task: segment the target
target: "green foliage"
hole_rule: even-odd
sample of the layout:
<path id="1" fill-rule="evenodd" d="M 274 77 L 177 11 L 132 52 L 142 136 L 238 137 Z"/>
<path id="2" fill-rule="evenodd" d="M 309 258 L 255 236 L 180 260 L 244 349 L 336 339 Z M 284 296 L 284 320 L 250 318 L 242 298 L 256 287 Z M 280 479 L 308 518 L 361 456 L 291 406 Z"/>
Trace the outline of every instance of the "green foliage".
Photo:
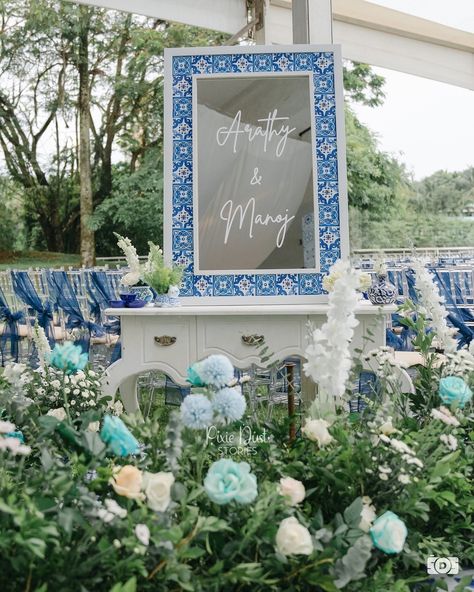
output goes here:
<path id="1" fill-rule="evenodd" d="M 406 175 L 403 168 L 397 161 L 378 149 L 376 139 L 367 127 L 361 124 L 351 109 L 347 106 L 346 114 L 347 170 L 349 205 L 359 210 L 370 212 L 371 216 L 376 219 L 386 214 L 387 210 L 395 206 L 403 184 L 406 182 Z"/>
<path id="2" fill-rule="evenodd" d="M 110 197 L 102 202 L 96 209 L 94 217 L 94 226 L 97 231 L 97 251 L 102 254 L 112 255 L 121 254 L 117 246 L 111 229 L 122 235 L 127 236 L 135 246 L 139 255 L 147 252 L 149 240 L 163 245 L 162 229 L 163 225 L 163 176 L 161 154 L 155 149 L 148 152 L 142 165 L 132 173 L 123 165 L 116 167 L 114 175 L 114 188 Z"/>
<path id="3" fill-rule="evenodd" d="M 0 209 L 0 251 L 21 250 L 25 245 L 24 211 L 21 196 L 21 192 L 16 184 L 10 179 L 0 175 L 0 202 L 2 207 Z"/>
<path id="4" fill-rule="evenodd" d="M 344 88 L 347 95 L 351 100 L 370 106 L 377 106 L 383 103 L 384 96 L 383 87 L 385 80 L 382 76 L 375 74 L 369 65 L 355 62 L 346 62 L 345 65 L 343 75 Z"/>
<path id="5" fill-rule="evenodd" d="M 238 432 L 240 427 L 251 426 L 254 437 L 267 435 L 255 444 L 256 454 L 246 455 L 245 446 L 232 458 L 249 463 L 258 483 L 258 498 L 249 505 L 212 503 L 202 485 L 210 465 L 222 456 L 220 443 L 206 440 L 205 432 L 182 428 L 179 413 L 172 413 L 166 429 L 160 417 L 121 417 L 142 445 L 142 453 L 132 457 L 115 457 L 102 443 L 98 434 L 87 429 L 105 410 L 98 392 L 82 385 L 82 376 L 76 377 L 77 397 L 97 401 L 94 410 L 61 420 L 43 414 L 47 408 L 71 401 L 56 372 L 36 373 L 34 380 L 0 378 L 1 419 L 15 419 L 32 451 L 28 456 L 16 456 L 0 449 L 0 590 L 8 592 L 27 589 L 75 592 L 79 589 L 124 592 L 164 590 L 268 592 L 291 591 L 409 592 L 414 583 L 423 583 L 423 591 L 434 590 L 426 580 L 426 556 L 459 556 L 463 567 L 474 561 L 473 521 L 474 453 L 474 417 L 471 406 L 454 411 L 460 425 L 448 426 L 430 414 L 440 403 L 436 388 L 444 366 L 434 365 L 424 319 L 421 315 L 406 322 L 419 334 L 417 342 L 427 363 L 416 384 L 415 396 L 396 392 L 387 397 L 385 378 L 381 380 L 381 399 L 371 401 L 363 414 L 351 418 L 341 409 L 329 429 L 334 441 L 322 447 L 302 436 L 289 443 L 287 424 L 260 425 L 247 416 L 241 423 L 219 426 L 222 436 Z M 172 470 L 175 479 L 167 511 L 157 513 L 148 506 L 148 498 L 125 497 L 114 490 L 111 481 L 114 469 L 126 465 L 151 473 Z M 401 553 L 389 557 L 375 547 L 361 520 L 366 503 L 373 505 L 378 516 L 391 509 L 407 525 L 408 537 Z M 310 532 L 313 548 L 311 555 L 284 555 L 276 549 L 276 534 L 282 521 L 291 516 Z M 304 482 L 306 498 L 296 506 L 289 506 L 278 491 L 278 481 L 285 475 Z M 104 520 L 97 512 L 113 499 L 126 514 Z M 148 546 L 136 536 L 137 525 L 147 525 L 151 537 Z M 457 450 L 451 452 L 439 437 L 448 433 L 456 438 Z M 380 430 L 390 417 L 396 431 L 383 441 Z M 24 389 L 34 402 L 18 404 Z M 34 394 L 42 380 L 47 383 L 41 396 Z M 411 453 L 392 444 L 408 446 Z M 380 476 L 380 467 L 385 467 L 384 480 Z"/>
<path id="6" fill-rule="evenodd" d="M 145 282 L 150 286 L 159 294 L 166 294 L 170 286 L 179 285 L 182 275 L 182 270 L 178 267 L 174 265 L 170 266 L 165 263 L 162 250 L 159 246 L 150 241 L 149 244 L 149 253 L 147 262 L 145 265 L 143 276 Z"/>
<path id="7" fill-rule="evenodd" d="M 461 216 L 464 207 L 469 203 L 474 204 L 474 167 L 470 167 L 463 171 L 459 172 L 454 172 L 438 171 L 418 182 L 414 183 L 413 188 L 413 193 L 411 200 L 414 209 L 419 213 L 429 211 L 438 213 L 444 215 Z"/>

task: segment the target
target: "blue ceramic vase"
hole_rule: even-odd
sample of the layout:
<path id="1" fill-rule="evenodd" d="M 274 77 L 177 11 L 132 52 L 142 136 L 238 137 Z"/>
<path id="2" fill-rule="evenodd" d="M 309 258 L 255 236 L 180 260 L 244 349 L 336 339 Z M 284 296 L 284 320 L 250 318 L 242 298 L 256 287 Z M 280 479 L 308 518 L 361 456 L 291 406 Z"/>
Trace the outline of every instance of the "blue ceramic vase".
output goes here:
<path id="1" fill-rule="evenodd" d="M 368 297 L 371 303 L 379 306 L 393 304 L 397 297 L 397 291 L 394 285 L 389 282 L 385 273 L 378 273 L 375 277 L 371 286 L 368 291 Z"/>
<path id="2" fill-rule="evenodd" d="M 147 304 L 153 301 L 153 292 L 149 286 L 143 285 L 145 286 L 131 286 L 128 293 L 135 294 L 137 299 L 145 301 Z"/>

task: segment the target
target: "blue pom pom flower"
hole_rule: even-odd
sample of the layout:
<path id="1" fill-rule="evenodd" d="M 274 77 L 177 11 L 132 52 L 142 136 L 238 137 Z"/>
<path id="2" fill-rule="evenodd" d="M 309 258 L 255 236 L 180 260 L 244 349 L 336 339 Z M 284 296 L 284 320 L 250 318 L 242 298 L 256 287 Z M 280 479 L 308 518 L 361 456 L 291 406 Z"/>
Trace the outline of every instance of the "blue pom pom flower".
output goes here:
<path id="1" fill-rule="evenodd" d="M 244 396 L 237 389 L 225 387 L 217 392 L 214 396 L 212 404 L 213 408 L 217 415 L 231 422 L 241 419 L 246 409 L 246 402 Z"/>
<path id="2" fill-rule="evenodd" d="M 81 347 L 74 345 L 71 341 L 67 341 L 61 345 L 57 344 L 50 354 L 48 356 L 48 363 L 58 369 L 63 371 L 67 374 L 74 374 L 85 367 L 88 361 L 88 357 L 87 353 L 83 353 Z"/>
<path id="3" fill-rule="evenodd" d="M 376 519 L 369 531 L 374 544 L 377 548 L 388 554 L 393 554 L 400 553 L 403 549 L 407 535 L 407 529 L 405 524 L 394 512 L 388 511 Z"/>
<path id="4" fill-rule="evenodd" d="M 256 477 L 250 472 L 251 468 L 249 464 L 245 462 L 238 463 L 229 459 L 222 459 L 213 463 L 210 468 L 204 481 L 204 487 L 207 494 L 212 501 L 220 505 L 224 505 L 229 503 L 234 500 L 240 504 L 247 504 L 252 502 L 258 495 L 257 482 Z"/>
<path id="5" fill-rule="evenodd" d="M 191 394 L 185 397 L 181 405 L 181 418 L 184 425 L 189 428 L 194 429 L 203 429 L 208 427 L 212 424 L 213 418 L 213 412 L 211 403 L 205 395 L 201 394 Z"/>
<path id="6" fill-rule="evenodd" d="M 195 367 L 200 379 L 204 385 L 219 388 L 226 386 L 234 379 L 234 367 L 228 358 L 224 355 L 216 354 L 217 355 L 212 355 L 198 363 Z"/>
<path id="7" fill-rule="evenodd" d="M 100 435 L 103 442 L 106 443 L 115 454 L 122 457 L 138 453 L 140 449 L 139 443 L 120 418 L 109 415 L 105 415 Z"/>
<path id="8" fill-rule="evenodd" d="M 441 378 L 439 385 L 439 395 L 444 404 L 448 405 L 455 404 L 461 409 L 472 399 L 472 391 L 462 378 L 454 376 L 450 376 Z"/>

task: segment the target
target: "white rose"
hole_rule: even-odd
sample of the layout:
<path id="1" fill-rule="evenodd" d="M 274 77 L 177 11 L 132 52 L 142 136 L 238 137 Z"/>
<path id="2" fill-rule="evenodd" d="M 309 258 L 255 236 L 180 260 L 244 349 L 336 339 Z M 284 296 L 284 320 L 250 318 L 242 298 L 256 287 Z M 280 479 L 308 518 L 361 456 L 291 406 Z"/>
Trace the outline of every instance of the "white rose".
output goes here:
<path id="1" fill-rule="evenodd" d="M 94 421 L 96 422 L 90 422 L 88 425 L 87 430 L 90 432 L 98 432 L 100 428 L 100 422 L 98 421 Z"/>
<path id="2" fill-rule="evenodd" d="M 127 515 L 127 510 L 118 504 L 115 500 L 107 498 L 104 502 L 108 512 L 109 512 L 121 518 L 125 518 Z"/>
<path id="3" fill-rule="evenodd" d="M 393 420 L 389 419 L 383 423 L 379 428 L 380 433 L 385 434 L 383 435 L 389 436 L 399 431 L 393 426 L 392 421 Z"/>
<path id="4" fill-rule="evenodd" d="M 279 490 L 281 494 L 286 497 L 289 505 L 294 506 L 303 501 L 305 497 L 305 488 L 303 483 L 290 477 L 284 477 L 280 479 Z"/>
<path id="5" fill-rule="evenodd" d="M 285 519 L 280 524 L 276 536 L 276 545 L 278 552 L 284 555 L 310 555 L 313 550 L 313 544 L 310 533 L 307 528 L 300 524 L 295 517 L 290 517 Z"/>
<path id="6" fill-rule="evenodd" d="M 62 407 L 54 409 L 50 409 L 47 413 L 48 416 L 51 416 L 55 418 L 59 421 L 63 421 L 66 419 L 67 415 L 65 409 Z"/>
<path id="7" fill-rule="evenodd" d="M 143 479 L 143 490 L 146 494 L 148 506 L 155 511 L 164 512 L 169 506 L 171 499 L 171 487 L 175 480 L 173 474 L 168 472 L 151 473 L 145 472 Z"/>
<path id="8" fill-rule="evenodd" d="M 322 419 L 307 419 L 305 425 L 302 429 L 302 432 L 311 440 L 317 442 L 320 447 L 324 446 L 330 443 L 333 439 L 327 429 L 330 425 L 328 422 Z"/>
<path id="9" fill-rule="evenodd" d="M 16 430 L 16 426 L 12 423 L 8 421 L 0 421 L 0 433 L 4 434 L 7 433 L 13 432 Z"/>
<path id="10" fill-rule="evenodd" d="M 150 533 L 148 526 L 145 524 L 137 524 L 135 527 L 134 531 L 137 538 L 143 545 L 147 546 L 149 545 Z"/>
<path id="11" fill-rule="evenodd" d="M 369 532 L 371 526 L 376 517 L 376 510 L 374 506 L 370 504 L 364 504 L 361 513 L 361 519 L 359 524 L 359 528 L 365 532 Z"/>

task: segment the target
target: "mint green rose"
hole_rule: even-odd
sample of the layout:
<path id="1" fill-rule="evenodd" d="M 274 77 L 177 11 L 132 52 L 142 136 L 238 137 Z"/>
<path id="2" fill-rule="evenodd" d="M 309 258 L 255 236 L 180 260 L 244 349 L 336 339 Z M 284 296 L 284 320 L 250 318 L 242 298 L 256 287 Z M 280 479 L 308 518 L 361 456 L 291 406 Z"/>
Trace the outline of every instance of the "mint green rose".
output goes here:
<path id="1" fill-rule="evenodd" d="M 104 443 L 106 443 L 115 454 L 122 457 L 138 453 L 140 449 L 139 443 L 120 418 L 109 415 L 105 415 L 100 433 L 100 437 Z"/>
<path id="2" fill-rule="evenodd" d="M 187 379 L 189 383 L 196 387 L 201 387 L 205 386 L 205 385 L 201 378 L 199 372 L 200 364 L 201 363 L 197 362 L 187 369 Z"/>
<path id="3" fill-rule="evenodd" d="M 375 520 L 369 531 L 374 545 L 379 549 L 388 554 L 393 554 L 400 553 L 404 546 L 407 535 L 407 529 L 405 524 L 394 512 L 388 511 Z"/>
<path id="4" fill-rule="evenodd" d="M 238 463 L 228 459 L 222 459 L 213 463 L 210 468 L 204 481 L 204 487 L 207 494 L 212 501 L 220 505 L 224 505 L 229 503 L 234 500 L 240 504 L 247 504 L 252 502 L 256 498 L 258 493 L 256 477 L 250 472 L 251 468 L 249 464 L 245 462 Z"/>
<path id="5" fill-rule="evenodd" d="M 472 391 L 462 378 L 454 376 L 449 376 L 447 377 L 441 378 L 439 385 L 439 395 L 444 404 L 448 405 L 455 404 L 460 408 L 464 408 L 465 404 L 471 400 L 472 396 Z"/>
<path id="6" fill-rule="evenodd" d="M 74 374 L 83 369 L 87 365 L 88 359 L 88 354 L 82 352 L 81 346 L 76 346 L 71 341 L 67 341 L 63 344 L 57 344 L 48 356 L 48 360 L 49 364 L 60 370 L 62 370 L 67 374 Z"/>

